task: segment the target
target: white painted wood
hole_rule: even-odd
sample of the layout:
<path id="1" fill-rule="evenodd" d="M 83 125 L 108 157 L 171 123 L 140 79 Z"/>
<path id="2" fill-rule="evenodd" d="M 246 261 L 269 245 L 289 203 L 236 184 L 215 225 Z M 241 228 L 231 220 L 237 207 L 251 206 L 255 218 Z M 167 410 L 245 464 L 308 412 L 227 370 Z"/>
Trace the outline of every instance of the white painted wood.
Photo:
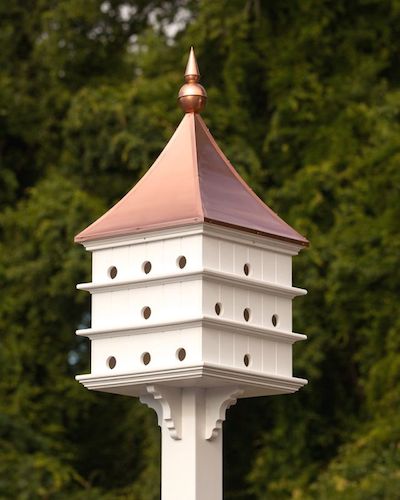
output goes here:
<path id="1" fill-rule="evenodd" d="M 277 255 L 273 252 L 265 249 L 262 253 L 262 280 L 269 282 L 276 282 L 276 259 Z"/>
<path id="2" fill-rule="evenodd" d="M 291 257 L 287 255 L 283 255 L 278 253 L 276 255 L 276 282 L 280 284 L 290 286 L 292 283 L 292 264 Z"/>
<path id="3" fill-rule="evenodd" d="M 156 411 L 158 419 L 158 425 L 163 429 L 163 433 L 170 436 L 173 440 L 177 441 L 182 440 L 182 418 L 183 414 L 182 407 L 183 400 L 182 395 L 182 389 L 173 387 L 148 385 L 146 388 L 147 391 L 145 395 L 140 396 L 140 401 Z"/>
<path id="4" fill-rule="evenodd" d="M 91 362 L 92 373 L 96 375 L 105 374 L 111 375 L 115 374 L 166 369 L 202 362 L 202 339 L 201 326 L 187 330 L 178 330 L 166 332 L 158 332 L 135 335 L 130 335 L 107 338 L 99 338 L 92 342 Z M 111 355 L 116 358 L 116 366 L 110 370 L 107 361 Z M 186 357 L 182 361 L 177 358 L 178 349 L 185 349 Z M 149 353 L 151 358 L 150 362 L 146 366 L 143 362 L 142 357 L 144 353 Z"/>
<path id="5" fill-rule="evenodd" d="M 204 390 L 188 388 L 182 390 L 182 431 L 183 439 L 178 441 L 171 439 L 165 428 L 164 421 L 162 427 L 162 463 L 161 500 L 221 500 L 223 495 L 222 468 L 222 436 L 221 432 L 213 441 L 205 440 L 203 432 L 205 416 L 205 397 Z"/>
<path id="6" fill-rule="evenodd" d="M 245 280 L 237 275 L 224 273 L 204 268 L 202 270 L 190 272 L 178 272 L 166 275 L 156 275 L 146 276 L 135 279 L 102 282 L 77 284 L 77 288 L 81 290 L 86 290 L 91 292 L 103 290 L 117 290 L 131 288 L 138 288 L 155 284 L 177 282 L 189 281 L 195 278 L 203 279 L 203 281 L 212 281 L 218 284 L 230 286 L 236 286 L 250 290 L 256 290 L 267 293 L 273 293 L 274 295 L 292 298 L 299 296 L 306 295 L 306 290 L 299 288 L 261 280 L 255 280 L 250 277 Z"/>
<path id="7" fill-rule="evenodd" d="M 145 391 L 147 385 L 161 384 L 170 387 L 187 387 L 210 388 L 225 386 L 239 386 L 243 391 L 241 397 L 265 396 L 279 394 L 286 394 L 295 392 L 305 385 L 307 381 L 299 378 L 273 374 L 265 375 L 249 369 L 237 369 L 225 366 L 221 364 L 201 363 L 202 364 L 175 367 L 171 369 L 154 370 L 134 372 L 123 374 L 116 373 L 112 375 L 104 374 L 95 376 L 91 374 L 77 376 L 76 379 L 89 389 L 131 396 L 140 397 Z"/>
<path id="8" fill-rule="evenodd" d="M 233 273 L 234 269 L 234 245 L 230 242 L 224 240 L 219 242 L 219 270 L 226 273 Z"/>
<path id="9" fill-rule="evenodd" d="M 265 340 L 259 337 L 248 336 L 248 352 L 251 358 L 251 363 L 250 367 L 252 370 L 260 372 L 265 371 L 265 373 L 274 373 L 274 369 L 273 367 L 264 370 L 262 360 L 263 362 L 262 353 L 262 345 Z"/>
<path id="10" fill-rule="evenodd" d="M 253 368 L 252 357 L 252 353 L 250 353 L 249 344 L 249 337 L 245 335 L 236 334 L 232 337 L 231 335 L 233 347 L 233 361 L 232 366 L 240 368 L 245 368 L 244 360 L 244 356 L 247 355 L 250 361 L 249 367 Z"/>
<path id="11" fill-rule="evenodd" d="M 271 238 L 208 224 L 199 224 L 89 242 L 85 246 L 92 254 L 92 282 L 78 285 L 79 289 L 90 292 L 92 300 L 92 328 L 76 331 L 77 335 L 88 336 L 91 341 L 91 373 L 76 377 L 86 388 L 137 397 L 156 411 L 162 435 L 162 500 L 222 500 L 222 426 L 227 408 L 236 402 L 236 398 L 281 394 L 294 392 L 308 382 L 292 376 L 292 344 L 307 337 L 292 331 L 292 299 L 307 292 L 292 286 L 291 257 L 299 252 L 301 246 Z"/>
<path id="12" fill-rule="evenodd" d="M 88 251 L 94 251 L 139 243 L 144 241 L 150 242 L 198 235 L 202 235 L 223 240 L 239 243 L 247 247 L 254 247 L 271 250 L 279 253 L 293 256 L 298 254 L 304 247 L 295 243 L 275 239 L 267 236 L 254 234 L 208 223 L 197 223 L 195 224 L 144 232 L 138 232 L 131 235 L 117 236 L 89 241 L 83 243 L 85 247 Z"/>
<path id="13" fill-rule="evenodd" d="M 248 262 L 250 267 L 250 275 L 255 279 L 262 280 L 262 265 L 263 255 L 264 251 L 258 248 L 250 247 L 249 250 Z"/>
<path id="14" fill-rule="evenodd" d="M 233 243 L 234 259 L 234 266 L 233 273 L 240 277 L 244 277 L 244 272 L 243 268 L 244 264 L 249 262 L 249 250 L 248 246 L 238 243 L 234 244 Z M 207 249 L 207 243 L 209 239 L 205 238 L 205 242 L 206 242 L 205 246 Z M 253 276 L 251 270 L 249 276 Z"/>
<path id="15" fill-rule="evenodd" d="M 267 340 L 262 340 L 262 371 L 266 373 L 275 374 L 277 373 L 277 343 Z"/>
<path id="16" fill-rule="evenodd" d="M 280 342 L 292 344 L 307 338 L 305 335 L 282 330 L 276 327 L 270 328 L 258 327 L 249 323 L 238 322 L 209 316 L 202 316 L 204 317 L 190 318 L 186 320 L 136 326 L 131 326 L 104 328 L 95 329 L 91 328 L 79 330 L 75 331 L 77 335 L 87 337 L 93 340 L 101 338 L 115 338 L 130 335 L 136 335 L 147 334 L 151 332 L 166 332 L 173 331 L 177 329 L 189 329 L 198 326 L 204 328 L 214 328 L 218 331 L 222 331 L 226 330 L 232 333 L 236 332 Z"/>
<path id="17" fill-rule="evenodd" d="M 141 401 L 155 410 L 157 414 L 162 436 L 161 500 L 222 500 L 223 491 L 222 448 L 222 423 L 225 419 L 225 413 L 230 406 L 236 403 L 237 396 L 241 393 L 240 389 L 227 387 L 207 389 L 191 388 L 178 389 L 161 386 L 146 386 L 146 393 L 139 397 Z"/>
<path id="18" fill-rule="evenodd" d="M 243 390 L 238 388 L 234 389 L 229 386 L 210 389 L 205 390 L 205 433 L 204 437 L 209 441 L 217 439 L 219 434 L 222 429 L 222 425 L 226 417 L 226 412 L 232 405 L 236 404 L 238 397 L 243 394 Z"/>
<path id="19" fill-rule="evenodd" d="M 277 369 L 276 373 L 279 375 L 288 376 L 292 376 L 292 350 L 290 345 L 285 344 L 277 343 L 276 347 L 277 349 Z"/>

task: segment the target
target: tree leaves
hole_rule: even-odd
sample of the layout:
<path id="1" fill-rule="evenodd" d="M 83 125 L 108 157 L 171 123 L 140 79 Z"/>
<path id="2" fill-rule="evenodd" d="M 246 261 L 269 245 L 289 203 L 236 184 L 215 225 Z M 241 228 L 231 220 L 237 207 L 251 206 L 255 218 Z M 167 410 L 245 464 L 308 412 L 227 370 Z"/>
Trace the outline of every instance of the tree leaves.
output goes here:
<path id="1" fill-rule="evenodd" d="M 0 304 L 0 496 L 6 498 L 131 499 L 152 500 L 159 497 L 159 436 L 154 414 L 132 399 L 85 391 L 74 380 L 74 374 L 86 372 L 89 361 L 88 343 L 72 334 L 77 327 L 88 322 L 89 299 L 74 286 L 89 277 L 89 260 L 82 249 L 72 244 L 73 236 L 119 199 L 151 165 L 177 126 L 181 115 L 176 100 L 189 46 L 194 43 L 209 100 L 204 117 L 221 147 L 246 180 L 268 204 L 311 241 L 311 248 L 296 258 L 294 284 L 309 289 L 309 295 L 294 302 L 295 330 L 309 334 L 309 340 L 295 347 L 295 374 L 309 378 L 310 384 L 296 395 L 243 401 L 230 410 L 225 430 L 226 498 L 306 498 L 343 499 L 394 498 L 399 488 L 398 419 L 400 362 L 398 333 L 400 182 L 400 104 L 398 50 L 400 9 L 390 0 L 288 1 L 170 1 L 39 1 L 0 4 L 1 31 L 0 108 L 0 281 L 3 289 Z M 166 28 L 183 13 L 185 20 L 171 37 Z"/>

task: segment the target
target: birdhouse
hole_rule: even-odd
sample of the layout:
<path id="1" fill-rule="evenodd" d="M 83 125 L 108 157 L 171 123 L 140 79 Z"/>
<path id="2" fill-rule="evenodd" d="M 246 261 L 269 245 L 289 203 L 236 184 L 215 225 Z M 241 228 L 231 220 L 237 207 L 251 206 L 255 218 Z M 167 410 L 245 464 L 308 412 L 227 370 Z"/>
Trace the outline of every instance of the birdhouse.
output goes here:
<path id="1" fill-rule="evenodd" d="M 192 49 L 185 74 L 186 82 L 178 96 L 185 114 L 176 131 L 154 164 L 143 177 L 114 207 L 75 237 L 92 254 L 92 282 L 78 285 L 78 289 L 90 292 L 92 300 L 91 328 L 76 331 L 91 340 L 91 373 L 76 377 L 86 388 L 137 397 L 156 410 L 163 433 L 163 500 L 222 499 L 222 463 L 220 431 L 226 410 L 239 397 L 263 396 L 295 392 L 307 382 L 292 375 L 292 345 L 306 336 L 292 332 L 292 299 L 307 292 L 292 285 L 292 257 L 308 244 L 307 240 L 282 220 L 246 184 L 217 145 L 200 115 L 208 94 L 200 84 L 198 67 Z M 182 477 L 188 480 L 182 486 Z"/>

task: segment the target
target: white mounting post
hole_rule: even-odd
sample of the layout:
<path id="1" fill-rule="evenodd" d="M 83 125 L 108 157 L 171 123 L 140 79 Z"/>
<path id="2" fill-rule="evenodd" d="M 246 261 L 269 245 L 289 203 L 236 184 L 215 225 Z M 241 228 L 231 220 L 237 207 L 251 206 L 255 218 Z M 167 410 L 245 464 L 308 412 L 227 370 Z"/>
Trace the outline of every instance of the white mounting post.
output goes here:
<path id="1" fill-rule="evenodd" d="M 225 419 L 225 411 L 235 403 L 237 398 L 243 392 L 238 388 L 227 387 L 209 388 L 177 388 L 149 385 L 147 389 L 147 394 L 141 396 L 140 400 L 156 411 L 161 429 L 162 440 L 161 500 L 223 500 L 223 483 L 222 424 Z"/>

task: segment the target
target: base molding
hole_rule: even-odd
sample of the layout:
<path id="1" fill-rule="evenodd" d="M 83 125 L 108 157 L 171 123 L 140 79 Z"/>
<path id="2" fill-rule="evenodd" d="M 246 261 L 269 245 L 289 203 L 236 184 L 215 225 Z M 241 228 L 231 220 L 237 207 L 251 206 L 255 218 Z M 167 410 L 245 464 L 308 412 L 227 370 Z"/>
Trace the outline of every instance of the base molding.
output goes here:
<path id="1" fill-rule="evenodd" d="M 306 379 L 281 376 L 273 374 L 265 374 L 249 370 L 236 369 L 231 367 L 204 363 L 205 364 L 192 365 L 168 369 L 115 374 L 94 375 L 90 374 L 79 375 L 75 378 L 87 389 L 113 393 L 136 397 L 140 397 L 147 392 L 147 387 L 153 385 L 179 388 L 190 387 L 208 388 L 219 387 L 240 387 L 242 391 L 238 397 L 250 397 L 293 393 L 308 383 Z"/>

